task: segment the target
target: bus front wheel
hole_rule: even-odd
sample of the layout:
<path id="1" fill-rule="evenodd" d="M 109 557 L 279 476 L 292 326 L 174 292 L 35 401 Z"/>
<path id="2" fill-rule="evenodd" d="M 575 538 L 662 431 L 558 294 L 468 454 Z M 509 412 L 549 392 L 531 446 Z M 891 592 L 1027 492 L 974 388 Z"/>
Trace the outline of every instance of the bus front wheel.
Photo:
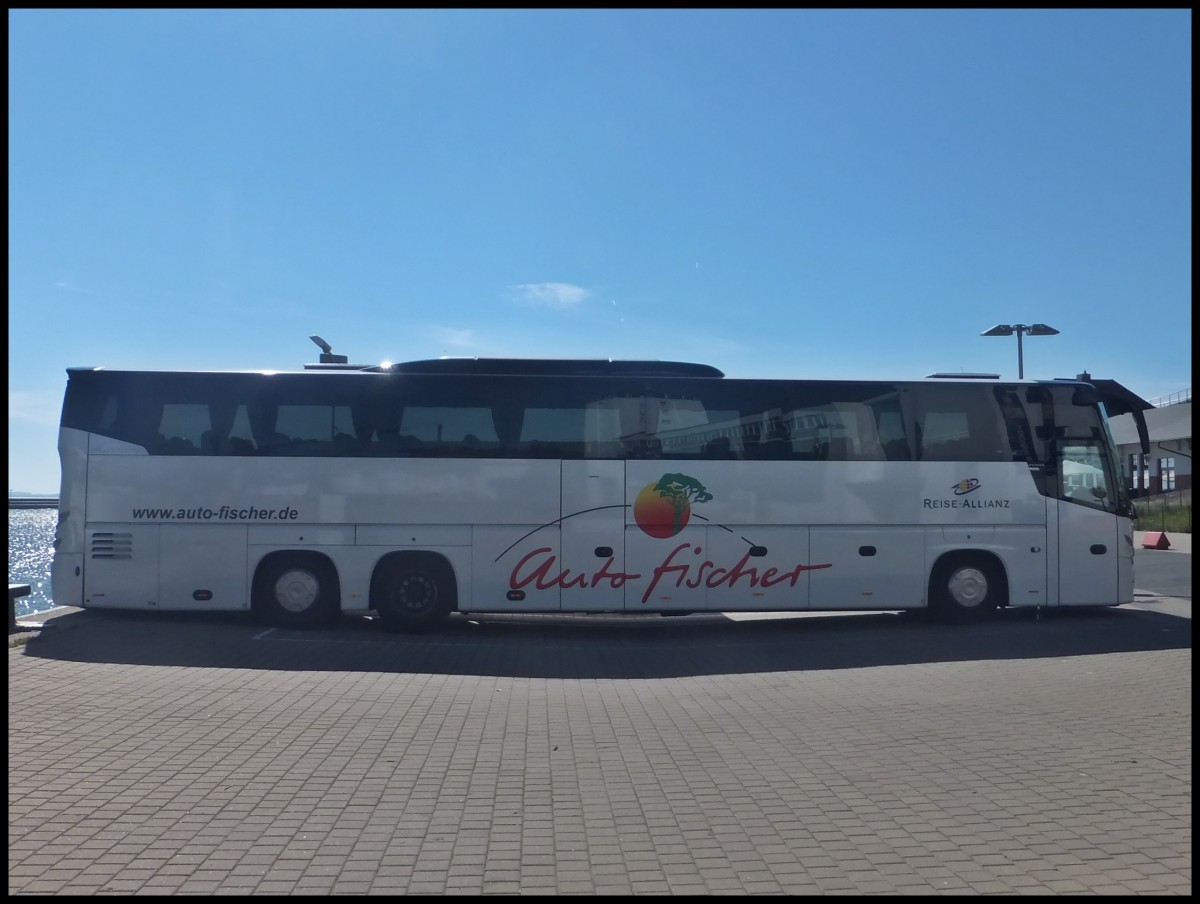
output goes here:
<path id="1" fill-rule="evenodd" d="M 374 606 L 385 628 L 392 631 L 411 631 L 424 629 L 443 621 L 456 606 L 456 590 L 452 571 L 444 560 L 434 556 L 407 556 L 388 564 L 382 574 Z"/>
<path id="2" fill-rule="evenodd" d="M 973 623 L 983 619 L 1000 605 L 1004 592 L 1002 574 L 992 561 L 982 556 L 959 555 L 949 557 L 939 562 L 931 578 L 930 603 L 935 615 L 942 621 L 958 624 Z"/>
<path id="3" fill-rule="evenodd" d="M 336 572 L 328 561 L 318 556 L 282 554 L 268 559 L 259 567 L 254 580 L 252 600 L 256 612 L 266 621 L 280 627 L 302 628 L 315 627 L 330 621 L 337 609 L 338 595 Z"/>

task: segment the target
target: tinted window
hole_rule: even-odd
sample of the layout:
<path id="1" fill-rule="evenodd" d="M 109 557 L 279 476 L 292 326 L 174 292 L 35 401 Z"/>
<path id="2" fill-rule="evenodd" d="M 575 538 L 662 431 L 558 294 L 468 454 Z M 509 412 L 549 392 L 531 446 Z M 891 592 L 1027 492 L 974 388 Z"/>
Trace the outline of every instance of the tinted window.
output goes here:
<path id="1" fill-rule="evenodd" d="M 903 460 L 913 457 L 903 391 L 891 384 L 629 377 L 556 377 L 327 373 L 275 374 L 202 374 L 73 372 L 64 407 L 64 424 L 141 445 L 153 454 L 480 456 L 515 457 L 806 460 Z M 969 397 L 926 411 L 926 424 L 942 442 L 961 437 L 974 423 L 962 411 Z"/>

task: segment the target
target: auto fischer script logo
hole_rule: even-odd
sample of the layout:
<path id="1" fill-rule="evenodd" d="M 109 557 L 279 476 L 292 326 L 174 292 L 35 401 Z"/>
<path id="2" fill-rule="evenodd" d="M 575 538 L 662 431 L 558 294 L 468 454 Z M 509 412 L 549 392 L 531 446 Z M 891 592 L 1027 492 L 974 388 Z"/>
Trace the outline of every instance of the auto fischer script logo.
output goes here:
<path id="1" fill-rule="evenodd" d="M 807 564 L 791 561 L 783 565 L 772 565 L 762 558 L 764 551 L 747 540 L 747 548 L 738 558 L 720 562 L 709 559 L 701 545 L 686 541 L 673 546 L 648 573 L 623 571 L 614 552 L 594 570 L 573 570 L 563 566 L 554 547 L 546 544 L 525 552 L 511 569 L 508 581 L 509 590 L 523 595 L 509 599 L 523 599 L 526 588 L 539 591 L 554 589 L 577 591 L 600 587 L 620 589 L 630 582 L 645 581 L 640 603 L 647 604 L 652 598 L 671 599 L 681 590 L 740 588 L 759 597 L 771 587 L 795 588 L 804 572 L 832 567 L 832 563 Z M 658 481 L 646 485 L 638 494 L 632 507 L 635 524 L 648 536 L 667 540 L 679 534 L 690 521 L 693 505 L 709 502 L 715 497 L 697 480 L 685 474 L 664 474 Z M 543 525 L 521 537 L 496 557 L 497 562 L 522 542 L 548 525 Z M 555 522 L 617 506 L 604 506 L 567 515 Z"/>

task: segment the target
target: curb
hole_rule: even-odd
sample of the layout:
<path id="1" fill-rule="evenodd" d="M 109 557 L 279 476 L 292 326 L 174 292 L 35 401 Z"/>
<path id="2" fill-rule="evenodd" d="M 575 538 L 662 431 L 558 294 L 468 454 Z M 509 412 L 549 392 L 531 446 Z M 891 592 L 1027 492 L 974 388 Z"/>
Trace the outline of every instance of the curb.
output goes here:
<path id="1" fill-rule="evenodd" d="M 62 616 L 81 613 L 86 611 L 80 608 L 63 606 L 18 617 L 15 629 L 9 631 L 8 648 L 23 646 L 45 630 L 60 631 L 76 627 L 83 622 L 77 619 L 68 624 L 57 621 Z"/>

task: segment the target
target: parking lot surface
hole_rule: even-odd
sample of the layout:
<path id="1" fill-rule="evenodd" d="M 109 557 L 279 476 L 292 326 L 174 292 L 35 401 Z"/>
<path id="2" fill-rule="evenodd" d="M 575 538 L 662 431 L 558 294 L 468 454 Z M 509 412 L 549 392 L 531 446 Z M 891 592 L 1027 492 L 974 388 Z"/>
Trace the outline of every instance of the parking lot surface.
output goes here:
<path id="1" fill-rule="evenodd" d="M 263 628 L 238 617 L 176 617 L 67 611 L 9 652 L 9 893 L 471 893 L 1018 893 L 1191 894 L 1191 602 L 1150 598 L 1136 606 L 1045 615 L 1007 610 L 985 624 L 957 628 L 895 613 L 769 617 L 457 617 L 443 629 L 423 635 L 388 635 L 364 617 L 311 633 Z"/>

